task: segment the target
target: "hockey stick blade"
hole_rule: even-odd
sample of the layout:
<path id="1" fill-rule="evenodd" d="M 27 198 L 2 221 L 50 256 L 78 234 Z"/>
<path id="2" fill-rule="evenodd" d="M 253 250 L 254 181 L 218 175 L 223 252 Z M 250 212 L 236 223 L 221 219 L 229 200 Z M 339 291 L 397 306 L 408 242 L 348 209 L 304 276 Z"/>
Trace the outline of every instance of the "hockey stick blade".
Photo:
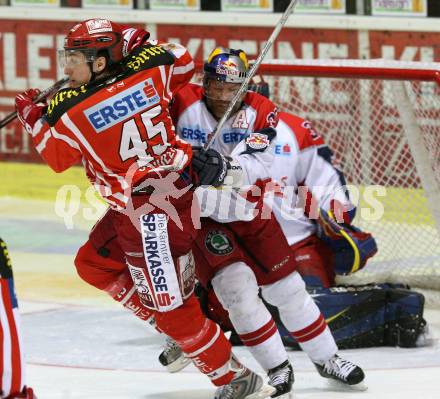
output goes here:
<path id="1" fill-rule="evenodd" d="M 61 88 L 69 79 L 67 77 L 57 81 L 55 84 L 48 88 L 42 91 L 32 102 L 36 103 L 43 100 L 49 96 L 55 91 Z M 0 122 L 0 128 L 4 127 L 14 120 L 17 116 L 17 112 L 15 111 L 8 115 L 3 119 Z"/>
<path id="2" fill-rule="evenodd" d="M 272 33 L 252 67 L 249 72 L 246 78 L 241 85 L 240 88 L 230 102 L 226 111 L 218 123 L 214 131 L 204 147 L 205 149 L 209 149 L 222 128 L 227 119 L 229 118 L 236 103 L 247 89 L 249 83 L 269 50 L 275 41 L 279 33 L 294 9 L 298 0 L 292 0 L 277 23 Z"/>

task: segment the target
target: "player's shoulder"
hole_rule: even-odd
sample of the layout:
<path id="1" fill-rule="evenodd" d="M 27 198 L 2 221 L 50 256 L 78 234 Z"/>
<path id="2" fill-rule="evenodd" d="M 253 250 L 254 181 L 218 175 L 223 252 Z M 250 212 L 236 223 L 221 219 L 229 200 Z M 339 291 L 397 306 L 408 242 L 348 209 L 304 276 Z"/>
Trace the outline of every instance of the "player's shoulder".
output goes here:
<path id="1" fill-rule="evenodd" d="M 203 97 L 203 89 L 200 85 L 189 83 L 177 92 L 174 98 L 173 105 L 174 112 L 180 114 L 186 109 L 196 103 L 202 101 Z"/>
<path id="2" fill-rule="evenodd" d="M 101 88 L 94 85 L 86 85 L 86 84 L 76 88 L 67 88 L 59 90 L 50 100 L 46 114 L 46 119 L 50 126 L 54 126 L 57 121 L 68 111 L 72 109 L 77 106 L 86 99 L 97 92 Z"/>
<path id="3" fill-rule="evenodd" d="M 135 73 L 147 69 L 164 65 L 173 65 L 175 58 L 169 51 L 159 44 L 155 44 L 152 42 L 146 42 L 146 43 L 135 48 L 124 60 L 124 65 L 128 74 L 131 73 Z"/>
<path id="4" fill-rule="evenodd" d="M 291 113 L 281 112 L 280 115 L 280 120 L 284 124 L 286 129 L 294 136 L 297 143 L 300 151 L 312 147 L 318 147 L 325 144 L 323 139 L 321 135 L 316 131 L 310 121 L 309 121 Z M 280 124 L 277 126 L 280 127 Z"/>
<path id="5" fill-rule="evenodd" d="M 249 109 L 253 109 L 256 114 L 254 129 L 257 130 L 267 127 L 276 127 L 278 123 L 278 119 L 279 111 L 277 106 L 269 99 L 261 94 L 250 91 L 248 91 L 243 101 L 245 107 Z"/>
<path id="6" fill-rule="evenodd" d="M 258 110 L 258 109 L 263 108 L 272 109 L 277 106 L 275 106 L 275 105 L 271 100 L 264 96 L 258 93 L 251 91 L 247 91 L 247 92 L 243 100 L 244 103 Z"/>

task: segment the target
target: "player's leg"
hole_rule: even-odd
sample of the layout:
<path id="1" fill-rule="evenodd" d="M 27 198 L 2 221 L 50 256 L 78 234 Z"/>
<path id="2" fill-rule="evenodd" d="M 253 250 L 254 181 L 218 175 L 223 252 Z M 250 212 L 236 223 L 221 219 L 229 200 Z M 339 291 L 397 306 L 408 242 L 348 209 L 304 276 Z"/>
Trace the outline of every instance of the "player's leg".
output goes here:
<path id="1" fill-rule="evenodd" d="M 242 383 L 245 388 L 241 395 L 235 394 L 230 398 L 245 398 L 244 392 L 265 391 L 262 379 L 232 358 L 231 348 L 230 344 L 217 324 L 205 317 L 193 292 L 194 270 L 191 274 L 191 247 L 197 234 L 191 219 L 192 194 L 188 194 L 173 203 L 181 225 L 179 228 L 177 222 L 158 211 L 132 217 L 119 213 L 115 215 L 114 224 L 120 246 L 124 251 L 129 269 L 142 302 L 146 306 L 155 310 L 157 327 L 170 337 L 174 339 L 199 370 L 210 378 L 214 385 L 222 387 L 218 394 L 219 398 L 225 397 L 226 392 Z M 136 209 L 145 204 L 146 198 L 133 196 L 133 202 Z M 188 280 L 192 280 L 192 285 L 189 289 Z M 181 279 L 185 275 L 186 282 Z"/>
<path id="2" fill-rule="evenodd" d="M 350 385 L 359 384 L 364 378 L 364 374 L 361 368 L 349 361 L 340 358 L 337 354 L 338 349 L 330 330 L 321 312 L 305 288 L 305 283 L 296 271 L 286 277 L 272 284 L 261 287 L 263 296 L 267 302 L 278 308 L 282 322 L 301 347 L 308 355 L 314 363 L 322 376 L 335 379 Z"/>
<path id="3" fill-rule="evenodd" d="M 223 308 L 227 310 L 232 324 L 242 342 L 246 346 L 253 356 L 267 373 L 271 382 L 277 391 L 276 396 L 284 395 L 291 391 L 293 380 L 293 370 L 289 360 L 274 320 L 259 296 L 259 288 L 253 271 L 243 262 L 237 262 L 219 271 L 212 280 L 212 286 Z"/>
<path id="4" fill-rule="evenodd" d="M 281 382 L 280 377 L 276 379 L 277 396 L 289 392 L 293 383 L 293 371 L 283 344 L 273 319 L 258 294 L 259 290 L 254 272 L 247 266 L 254 262 L 238 242 L 230 224 L 221 224 L 209 219 L 204 220 L 193 251 L 196 259 L 197 276 L 205 287 L 211 282 L 217 296 L 224 309 L 229 313 L 229 318 L 235 330 L 239 335 L 242 341 L 269 376 L 274 369 L 278 374 L 283 373 L 286 378 Z M 275 256 L 265 256 L 276 264 L 282 259 L 289 255 L 281 252 Z M 273 227 L 273 223 L 265 224 L 263 228 L 261 223 L 256 228 L 261 228 L 260 235 L 264 236 L 269 227 Z M 239 229 L 245 227 L 238 224 L 232 223 Z M 291 253 L 290 249 L 287 245 L 287 250 Z"/>
<path id="5" fill-rule="evenodd" d="M 0 237 L 0 397 L 9 399 L 18 398 L 34 398 L 32 389 L 26 387 L 25 366 L 24 357 L 22 351 L 22 343 L 20 331 L 20 324 L 17 299 L 15 295 L 12 267 L 5 242 Z"/>
<path id="6" fill-rule="evenodd" d="M 75 264 L 78 274 L 84 281 L 100 290 L 105 292 L 140 319 L 146 321 L 150 324 L 154 324 L 153 312 L 142 304 L 139 297 L 125 262 L 125 256 L 119 245 L 116 236 L 116 232 L 113 226 L 113 217 L 116 211 L 108 210 L 98 222 L 94 226 L 89 235 L 89 240 L 79 249 L 75 259 Z"/>

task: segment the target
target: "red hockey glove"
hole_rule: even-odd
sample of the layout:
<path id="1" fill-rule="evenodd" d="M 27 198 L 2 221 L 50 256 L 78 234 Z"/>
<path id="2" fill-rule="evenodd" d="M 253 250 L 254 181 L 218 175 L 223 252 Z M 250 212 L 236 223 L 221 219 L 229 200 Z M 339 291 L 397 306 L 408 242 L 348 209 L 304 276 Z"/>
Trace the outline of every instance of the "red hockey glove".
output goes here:
<path id="1" fill-rule="evenodd" d="M 123 38 L 124 42 L 123 47 L 123 56 L 125 57 L 131 53 L 135 48 L 145 43 L 150 36 L 149 32 L 143 29 L 131 28 L 123 25 Z"/>
<path id="2" fill-rule="evenodd" d="M 31 134 L 34 126 L 37 121 L 42 117 L 46 110 L 47 105 L 43 103 L 33 103 L 33 99 L 41 92 L 37 89 L 29 89 L 15 97 L 15 105 L 17 116 L 22 124 L 25 128 L 27 132 Z"/>

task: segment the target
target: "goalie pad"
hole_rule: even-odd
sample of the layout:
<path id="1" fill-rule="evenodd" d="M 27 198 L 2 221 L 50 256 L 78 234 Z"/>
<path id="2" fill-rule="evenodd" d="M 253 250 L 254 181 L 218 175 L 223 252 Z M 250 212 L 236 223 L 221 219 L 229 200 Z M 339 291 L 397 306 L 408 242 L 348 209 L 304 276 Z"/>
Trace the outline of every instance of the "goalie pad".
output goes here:
<path id="1" fill-rule="evenodd" d="M 423 318 L 424 302 L 424 296 L 402 285 L 394 284 L 380 284 L 376 285 L 350 286 L 339 286 L 326 289 L 320 288 L 308 290 L 323 314 L 339 348 L 346 349 L 386 346 L 411 347 L 417 346 L 417 339 L 424 333 L 426 322 Z M 216 298 L 212 289 L 206 290 L 201 285 L 197 285 L 196 292 L 202 308 L 207 317 L 219 324 L 224 331 L 232 331 L 230 340 L 233 345 L 242 345 L 239 337 L 235 332 L 226 312 Z M 295 340 L 281 322 L 277 308 L 265 302 L 267 307 L 276 323 L 285 346 L 294 349 L 300 349 Z"/>
<path id="2" fill-rule="evenodd" d="M 424 296 L 402 285 L 392 284 L 381 284 L 377 285 L 351 286 L 339 286 L 326 289 L 320 288 L 309 290 L 309 292 L 323 314 L 339 348 L 346 349 L 386 346 L 413 347 L 417 346 L 417 340 L 424 331 L 427 322 L 423 319 Z M 293 349 L 299 349 L 298 345 L 281 322 L 277 309 L 266 304 L 275 320 L 285 345 Z"/>
<path id="3" fill-rule="evenodd" d="M 335 218 L 332 211 L 326 211 L 321 208 L 319 213 L 319 217 L 317 223 L 318 230 L 317 235 L 333 252 L 334 263 L 333 267 L 336 274 L 341 275 L 345 275 L 353 273 L 363 268 L 369 258 L 375 255 L 377 251 L 377 245 L 375 240 L 370 233 L 366 233 L 351 225 L 344 223 L 340 224 L 336 222 Z"/>

